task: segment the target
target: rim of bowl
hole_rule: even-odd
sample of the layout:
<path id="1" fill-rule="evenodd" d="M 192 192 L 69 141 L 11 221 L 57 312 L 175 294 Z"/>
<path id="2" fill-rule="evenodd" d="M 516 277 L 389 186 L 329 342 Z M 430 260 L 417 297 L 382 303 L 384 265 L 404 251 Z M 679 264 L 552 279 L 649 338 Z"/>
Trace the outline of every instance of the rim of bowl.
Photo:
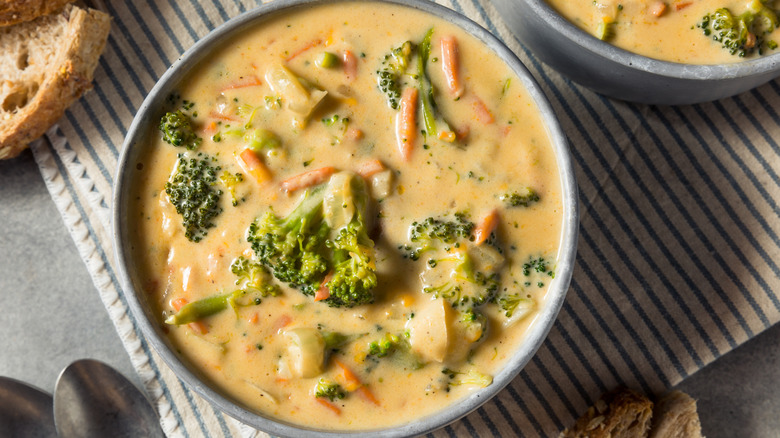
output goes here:
<path id="1" fill-rule="evenodd" d="M 135 167 L 130 161 L 136 148 L 143 148 L 158 108 L 179 82 L 189 74 L 199 61 L 209 56 L 211 50 L 246 28 L 260 25 L 270 17 L 310 5 L 353 2 L 355 0 L 276 0 L 243 13 L 219 26 L 194 44 L 162 75 L 139 108 L 125 138 L 117 165 L 117 173 L 112 202 L 112 231 L 120 284 L 126 293 L 128 305 L 143 335 L 177 376 L 219 410 L 249 425 L 275 435 L 303 437 L 332 437 L 358 434 L 369 437 L 405 437 L 427 433 L 456 421 L 478 408 L 497 394 L 517 376 L 538 350 L 555 321 L 568 291 L 575 262 L 579 223 L 578 192 L 567 140 L 546 97 L 530 73 L 513 52 L 489 32 L 468 18 L 440 5 L 423 0 L 371 0 L 420 10 L 451 22 L 482 42 L 499 56 L 520 79 L 537 106 L 545 125 L 558 165 L 564 212 L 558 253 L 557 274 L 547 293 L 544 306 L 528 329 L 522 342 L 495 377 L 492 385 L 475 391 L 445 408 L 406 424 L 371 430 L 320 430 L 285 422 L 247 409 L 215 389 L 186 364 L 186 360 L 175 354 L 158 328 L 159 323 L 152 320 L 137 297 L 129 268 L 131 255 L 125 244 L 129 187 Z"/>
<path id="2" fill-rule="evenodd" d="M 543 0 L 523 0 L 533 11 L 537 15 L 556 31 L 564 36 L 572 42 L 589 51 L 626 67 L 666 77 L 693 80 L 727 79 L 745 77 L 776 70 L 780 71 L 780 52 L 748 60 L 725 64 L 686 64 L 660 60 L 641 55 L 619 48 L 599 39 L 573 24 L 557 12 Z"/>

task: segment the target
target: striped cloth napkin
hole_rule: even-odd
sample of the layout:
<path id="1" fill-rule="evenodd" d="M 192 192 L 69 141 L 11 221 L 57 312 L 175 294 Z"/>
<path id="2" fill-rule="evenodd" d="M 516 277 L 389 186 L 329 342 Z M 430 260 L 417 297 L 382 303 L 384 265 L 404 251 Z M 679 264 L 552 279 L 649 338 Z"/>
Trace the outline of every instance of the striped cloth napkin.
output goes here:
<path id="1" fill-rule="evenodd" d="M 670 107 L 635 105 L 606 99 L 564 79 L 546 67 L 518 43 L 487 0 L 446 0 L 441 3 L 475 20 L 507 43 L 522 59 L 549 98 L 570 141 L 581 198 L 581 231 L 576 269 L 569 294 L 556 323 L 539 352 L 513 382 L 494 399 L 464 419 L 432 434 L 436 436 L 555 436 L 603 393 L 621 383 L 648 393 L 661 393 L 778 321 L 780 314 L 780 236 L 780 208 L 775 198 L 780 191 L 780 80 L 735 97 L 701 105 Z M 144 97 L 172 62 L 198 39 L 228 19 L 258 5 L 252 0 L 95 0 L 95 6 L 114 16 L 112 33 L 95 75 L 95 89 L 73 107 L 44 140 L 33 144 L 34 154 L 51 194 L 72 235 L 132 361 L 160 413 L 164 430 L 169 436 L 264 436 L 216 411 L 174 376 L 144 339 L 116 278 L 110 229 L 110 200 L 118 154 L 127 130 Z"/>

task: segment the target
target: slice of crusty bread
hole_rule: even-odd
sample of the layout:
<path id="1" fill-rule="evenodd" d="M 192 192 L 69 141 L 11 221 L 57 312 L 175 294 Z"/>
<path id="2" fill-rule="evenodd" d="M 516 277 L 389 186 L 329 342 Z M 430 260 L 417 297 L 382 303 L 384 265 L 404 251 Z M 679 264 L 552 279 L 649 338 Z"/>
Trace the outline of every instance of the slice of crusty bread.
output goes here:
<path id="1" fill-rule="evenodd" d="M 0 26 L 8 26 L 32 20 L 40 16 L 47 15 L 61 8 L 74 0 L 0 0 Z"/>
<path id="2" fill-rule="evenodd" d="M 105 45 L 110 28 L 110 17 L 102 12 L 68 5 L 60 11 L 19 24 L 0 28 L 0 159 L 11 158 L 19 154 L 30 142 L 41 135 L 62 116 L 66 108 L 90 88 L 93 74 Z"/>
<path id="3" fill-rule="evenodd" d="M 697 412 L 696 401 L 688 395 L 679 391 L 672 391 L 657 402 L 654 411 L 650 438 L 702 438 L 700 420 Z"/>
<path id="4" fill-rule="evenodd" d="M 619 388 L 605 394 L 578 419 L 574 426 L 563 431 L 559 437 L 563 438 L 646 438 L 649 432 L 653 410 L 653 402 L 643 395 L 626 388 Z"/>

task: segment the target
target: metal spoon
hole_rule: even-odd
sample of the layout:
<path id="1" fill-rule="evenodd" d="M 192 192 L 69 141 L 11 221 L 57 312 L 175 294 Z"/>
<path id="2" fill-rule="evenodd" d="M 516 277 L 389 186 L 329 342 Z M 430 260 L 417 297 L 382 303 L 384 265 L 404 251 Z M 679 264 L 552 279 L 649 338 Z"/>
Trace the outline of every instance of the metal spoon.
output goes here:
<path id="1" fill-rule="evenodd" d="M 12 437 L 46 438 L 57 437 L 54 420 L 51 395 L 27 384 L 8 377 L 0 377 L 0 435 Z"/>
<path id="2" fill-rule="evenodd" d="M 164 437 L 157 414 L 142 392 L 120 373 L 111 367 L 97 360 L 85 359 L 74 362 L 64 369 L 58 378 L 54 393 L 54 419 L 60 438 L 145 437 Z"/>

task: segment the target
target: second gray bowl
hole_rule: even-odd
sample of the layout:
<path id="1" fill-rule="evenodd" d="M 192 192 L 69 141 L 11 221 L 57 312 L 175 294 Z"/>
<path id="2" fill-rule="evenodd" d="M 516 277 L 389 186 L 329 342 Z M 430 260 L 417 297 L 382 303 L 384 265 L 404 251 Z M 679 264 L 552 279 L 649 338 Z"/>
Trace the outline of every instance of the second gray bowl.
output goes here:
<path id="1" fill-rule="evenodd" d="M 638 55 L 613 46 L 590 35 L 577 27 L 561 16 L 542 0 L 493 0 L 495 7 L 522 44 L 543 62 L 572 80 L 608 97 L 640 103 L 664 105 L 692 104 L 725 98 L 754 88 L 780 76 L 780 52 L 770 55 L 733 64 L 715 65 L 696 65 L 665 62 Z"/>

